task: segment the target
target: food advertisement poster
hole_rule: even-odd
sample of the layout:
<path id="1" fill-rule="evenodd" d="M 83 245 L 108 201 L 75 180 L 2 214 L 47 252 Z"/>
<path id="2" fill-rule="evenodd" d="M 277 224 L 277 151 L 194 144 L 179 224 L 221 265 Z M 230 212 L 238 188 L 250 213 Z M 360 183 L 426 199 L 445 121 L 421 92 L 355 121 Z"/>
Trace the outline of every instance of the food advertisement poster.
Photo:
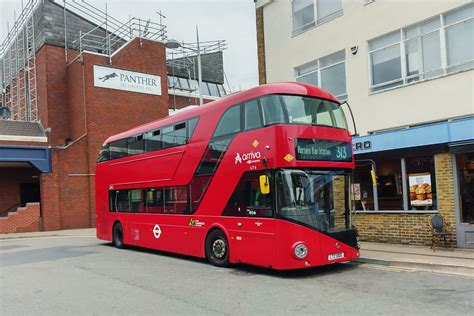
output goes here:
<path id="1" fill-rule="evenodd" d="M 354 199 L 354 200 L 359 201 L 361 200 L 361 192 L 360 183 L 355 183 L 353 184 L 352 185 L 352 191 Z"/>
<path id="2" fill-rule="evenodd" d="M 410 201 L 412 206 L 431 206 L 433 203 L 433 199 L 431 181 L 431 173 L 418 173 L 416 174 L 409 174 Z"/>

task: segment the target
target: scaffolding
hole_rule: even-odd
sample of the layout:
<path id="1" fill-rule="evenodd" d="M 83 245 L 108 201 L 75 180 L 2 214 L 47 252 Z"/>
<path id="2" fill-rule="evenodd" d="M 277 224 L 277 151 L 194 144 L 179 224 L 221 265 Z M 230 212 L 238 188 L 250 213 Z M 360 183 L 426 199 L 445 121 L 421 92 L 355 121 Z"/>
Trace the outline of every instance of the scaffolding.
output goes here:
<path id="1" fill-rule="evenodd" d="M 146 39 L 165 42 L 167 31 L 166 27 L 163 23 L 164 16 L 158 12 L 159 22 L 150 19 L 146 20 L 135 17 L 131 17 L 124 23 L 116 19 L 108 14 L 107 3 L 105 6 L 105 11 L 103 11 L 85 1 L 63 1 L 63 5 L 65 20 L 65 32 L 67 35 L 67 29 L 66 12 L 71 11 L 82 16 L 86 16 L 88 20 L 93 22 L 96 26 L 86 32 L 79 32 L 78 37 L 72 42 L 71 47 L 68 46 L 67 37 L 65 40 L 66 61 L 68 60 L 67 51 L 70 47 L 79 52 L 79 56 L 85 51 L 100 53 L 109 56 L 109 63 L 112 64 L 112 54 L 126 43 L 138 37 L 142 46 L 142 39 Z"/>
<path id="2" fill-rule="evenodd" d="M 192 85 L 190 84 L 189 89 L 181 87 L 178 90 L 183 90 L 194 94 L 194 98 L 198 99 L 200 87 L 199 86 L 197 72 L 198 64 L 198 54 L 202 55 L 221 52 L 227 48 L 227 43 L 223 40 L 217 40 L 213 41 L 183 42 L 173 41 L 176 47 L 172 49 L 167 49 L 167 66 L 171 68 L 171 72 L 169 75 L 175 76 L 175 70 L 179 70 L 181 77 L 186 77 Z M 172 90 L 174 96 L 176 93 L 177 82 L 169 82 L 169 86 Z M 174 109 L 176 109 L 175 101 L 174 99 L 173 104 Z M 182 76 L 183 70 L 186 75 Z"/>
<path id="3" fill-rule="evenodd" d="M 35 27 L 44 27 L 43 23 L 38 23 L 38 19 L 43 19 L 43 11 L 45 2 L 52 3 L 62 8 L 64 29 L 53 30 L 58 34 L 64 36 L 65 64 L 81 56 L 85 51 L 99 53 L 108 56 L 110 65 L 112 61 L 112 55 L 121 47 L 134 38 L 138 37 L 142 46 L 142 39 L 147 39 L 164 42 L 166 38 L 166 28 L 163 22 L 164 15 L 158 12 L 159 22 L 131 17 L 124 24 L 107 13 L 107 4 L 104 11 L 84 1 L 66 0 L 28 0 L 25 5 L 22 4 L 22 10 L 19 16 L 14 16 L 15 21 L 12 27 L 7 24 L 7 35 L 0 47 L 0 112 L 9 114 L 9 119 L 27 121 L 39 121 L 37 85 L 36 53 L 42 43 L 48 42 L 44 30 L 35 30 Z M 90 25 L 89 29 L 71 33 L 68 22 L 71 13 L 86 21 Z M 75 51 L 74 56 L 68 56 L 71 50 Z"/>
<path id="4" fill-rule="evenodd" d="M 34 11 L 40 2 L 37 0 L 29 0 L 23 8 L 21 13 L 17 18 L 15 12 L 15 22 L 12 28 L 7 24 L 7 37 L 0 47 L 0 89 L 2 93 L 0 107 L 7 108 L 11 119 L 15 120 L 32 121 L 38 121 L 37 91 L 36 84 L 35 30 Z"/>

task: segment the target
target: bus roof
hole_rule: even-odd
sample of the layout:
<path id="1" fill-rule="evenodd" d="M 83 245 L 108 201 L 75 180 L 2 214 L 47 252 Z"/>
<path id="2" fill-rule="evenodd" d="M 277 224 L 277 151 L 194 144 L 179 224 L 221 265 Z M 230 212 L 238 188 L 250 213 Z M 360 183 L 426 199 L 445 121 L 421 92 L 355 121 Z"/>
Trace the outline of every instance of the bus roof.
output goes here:
<path id="1" fill-rule="evenodd" d="M 145 132 L 157 129 L 161 127 L 214 111 L 219 110 L 224 110 L 233 105 L 247 101 L 261 96 L 275 94 L 305 95 L 306 96 L 326 99 L 340 104 L 336 97 L 328 92 L 310 84 L 299 82 L 283 82 L 279 83 L 272 83 L 263 85 L 243 91 L 229 95 L 217 100 L 207 103 L 203 106 L 183 111 L 179 111 L 175 114 L 138 126 L 110 137 L 104 142 L 106 143 L 141 134 Z"/>

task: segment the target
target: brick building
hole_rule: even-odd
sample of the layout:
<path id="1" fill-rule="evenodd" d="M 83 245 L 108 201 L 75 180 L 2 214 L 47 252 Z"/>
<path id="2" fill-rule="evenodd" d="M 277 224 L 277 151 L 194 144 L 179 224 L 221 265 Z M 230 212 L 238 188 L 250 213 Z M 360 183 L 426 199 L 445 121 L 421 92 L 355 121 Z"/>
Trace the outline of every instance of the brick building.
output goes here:
<path id="1" fill-rule="evenodd" d="M 197 83 L 193 56 L 186 56 L 188 65 L 177 58 L 170 60 L 165 45 L 167 28 L 159 23 L 132 18 L 124 25 L 87 4 L 49 0 L 41 1 L 31 0 L 26 6 L 2 45 L 0 55 L 2 97 L 0 103 L 0 233 L 91 227 L 95 227 L 95 201 L 94 184 L 95 162 L 102 143 L 108 136 L 167 115 L 172 111 L 198 102 Z M 225 95 L 222 50 L 214 50 L 202 55 L 203 82 L 200 88 L 206 102 Z M 96 15 L 81 15 L 86 4 Z"/>
<path id="2" fill-rule="evenodd" d="M 474 6 L 470 0 L 448 1 L 419 1 L 410 3 L 410 9 L 396 1 L 383 0 L 367 1 L 333 0 L 256 0 L 256 18 L 260 83 L 295 80 L 314 84 L 331 92 L 341 100 L 350 102 L 359 133 L 353 138 L 356 167 L 354 179 L 354 222 L 363 238 L 372 241 L 412 244 L 430 244 L 431 230 L 428 223 L 430 216 L 440 214 L 447 220 L 453 243 L 459 247 L 474 248 L 474 101 L 473 94 L 474 72 L 474 52 L 471 45 L 473 36 Z M 376 184 L 372 182 L 371 170 L 377 174 Z"/>

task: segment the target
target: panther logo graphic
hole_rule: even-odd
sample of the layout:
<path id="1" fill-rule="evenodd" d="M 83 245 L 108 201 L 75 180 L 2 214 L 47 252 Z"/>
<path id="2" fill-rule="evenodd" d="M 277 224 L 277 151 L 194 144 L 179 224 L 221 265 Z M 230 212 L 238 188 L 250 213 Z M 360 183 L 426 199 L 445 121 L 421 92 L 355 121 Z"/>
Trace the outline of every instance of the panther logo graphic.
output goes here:
<path id="1" fill-rule="evenodd" d="M 112 78 L 118 77 L 118 76 L 115 72 L 110 74 L 109 74 L 99 78 L 98 79 L 103 81 L 101 82 L 104 82 Z"/>

